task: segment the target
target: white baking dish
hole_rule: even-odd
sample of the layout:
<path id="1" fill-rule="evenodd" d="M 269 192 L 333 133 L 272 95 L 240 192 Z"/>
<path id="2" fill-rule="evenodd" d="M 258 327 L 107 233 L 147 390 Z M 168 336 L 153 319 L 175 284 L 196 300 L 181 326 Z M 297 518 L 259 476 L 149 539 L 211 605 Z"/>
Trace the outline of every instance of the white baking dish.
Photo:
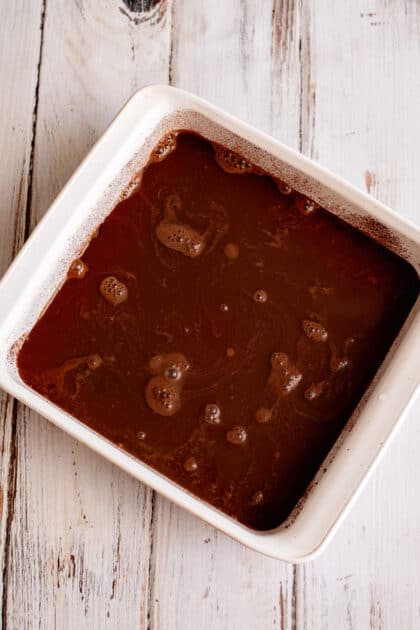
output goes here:
<path id="1" fill-rule="evenodd" d="M 91 234 L 113 208 L 122 192 L 147 161 L 151 149 L 159 137 L 171 130 L 183 128 L 196 131 L 237 151 L 272 174 L 278 176 L 328 209 L 372 236 L 409 261 L 419 272 L 420 264 L 420 229 L 308 159 L 197 97 L 173 88 L 155 86 L 139 91 L 133 96 L 83 162 L 53 204 L 0 283 L 0 386 L 66 431 L 159 492 L 249 547 L 274 557 L 290 561 L 306 561 L 323 547 L 350 506 L 401 420 L 419 387 L 420 325 L 419 300 L 366 395 L 303 498 L 286 523 L 269 532 L 256 532 L 234 521 L 128 454 L 26 386 L 19 377 L 16 367 L 16 356 L 22 336 L 29 330 L 64 279 L 70 261 L 83 251 Z"/>

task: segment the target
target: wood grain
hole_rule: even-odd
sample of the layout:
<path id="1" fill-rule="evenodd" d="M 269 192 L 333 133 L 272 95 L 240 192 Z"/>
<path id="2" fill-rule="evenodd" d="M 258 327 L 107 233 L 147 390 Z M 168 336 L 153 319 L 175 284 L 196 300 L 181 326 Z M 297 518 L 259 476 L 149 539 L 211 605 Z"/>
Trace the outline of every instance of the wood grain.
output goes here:
<path id="1" fill-rule="evenodd" d="M 148 83 L 170 83 L 199 94 L 316 159 L 412 219 L 420 222 L 417 198 L 420 88 L 420 8 L 411 0 L 353 0 L 350 4 L 324 0 L 228 0 L 71 0 L 33 0 L 27 4 L 0 1 L 0 70 L 4 88 L 0 102 L 0 137 L 3 155 L 0 167 L 0 275 L 64 183 L 130 94 Z M 373 479 L 325 553 L 311 564 L 296 567 L 268 559 L 248 550 L 153 493 L 28 410 L 0 394 L 0 545 L 3 630 L 50 629 L 241 629 L 406 630 L 420 628 L 420 579 L 417 564 L 420 541 L 418 489 L 420 482 L 416 421 L 420 406 L 416 406 Z"/>
<path id="2" fill-rule="evenodd" d="M 147 626 L 148 589 L 152 518 L 151 492 L 107 462 L 78 444 L 31 411 L 19 409 L 17 421 L 17 456 L 16 495 L 7 556 L 7 595 L 5 603 L 5 627 L 12 629 L 41 628 L 143 628 Z M 84 155 L 133 91 L 146 83 L 166 81 L 168 73 L 170 23 L 166 14 L 158 16 L 151 10 L 142 14 L 143 22 L 137 22 L 138 13 L 120 12 L 118 4 L 108 0 L 68 2 L 56 0 L 47 4 L 40 74 L 29 224 L 34 226 Z M 34 22 L 28 19 L 27 28 L 34 27 Z"/>
<path id="3" fill-rule="evenodd" d="M 3 3 L 0 8 L 0 20 L 2 31 L 0 39 L 0 74 L 4 87 L 0 103 L 0 145 L 2 149 L 0 187 L 0 277 L 22 244 L 25 234 L 25 220 L 31 181 L 33 122 L 37 101 L 36 96 L 42 20 L 42 4 L 40 0 L 32 2 L 27 9 L 14 3 Z M 16 469 L 16 446 L 15 442 L 17 403 L 0 391 L 0 597 L 2 604 L 0 627 L 4 627 L 7 614 L 8 564 L 7 548 L 10 542 L 10 529 L 13 518 Z"/>
<path id="4" fill-rule="evenodd" d="M 173 23 L 172 81 L 177 86 L 195 92 L 297 147 L 299 143 L 299 104 L 300 85 L 299 60 L 299 34 L 300 12 L 295 9 L 294 3 L 262 3 L 258 1 L 207 2 L 203 0 L 186 0 L 175 4 Z M 294 568 L 285 564 L 265 558 L 239 545 L 157 496 L 153 571 L 152 628 L 212 628 L 241 629 L 292 628 L 294 616 Z"/>
<path id="5" fill-rule="evenodd" d="M 308 10 L 310 61 L 306 69 L 310 84 L 306 129 L 307 139 L 302 148 L 321 162 L 409 218 L 420 221 L 418 201 L 418 167 L 420 83 L 411 70 L 420 64 L 419 17 L 418 4 L 410 2 L 367 2 L 337 3 L 332 0 L 313 1 Z M 420 542 L 418 487 L 420 482 L 420 467 L 418 455 L 417 424 L 420 408 L 418 403 L 358 502 L 324 554 L 315 562 L 297 568 L 297 629 L 320 629 L 325 628 L 387 630 L 399 628 L 415 629 L 420 627 L 420 575 L 418 569 Z"/>

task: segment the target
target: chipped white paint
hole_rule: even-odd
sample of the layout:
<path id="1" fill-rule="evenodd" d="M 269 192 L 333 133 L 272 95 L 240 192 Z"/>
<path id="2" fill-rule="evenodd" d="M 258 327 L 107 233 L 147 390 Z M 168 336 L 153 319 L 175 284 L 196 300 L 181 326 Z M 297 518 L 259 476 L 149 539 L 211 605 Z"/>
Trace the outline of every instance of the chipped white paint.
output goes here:
<path id="1" fill-rule="evenodd" d="M 0 273 L 4 270 L 25 236 L 25 225 L 33 226 L 92 144 L 133 90 L 149 83 L 170 83 L 200 94 L 317 159 L 414 220 L 420 221 L 417 199 L 420 85 L 416 72 L 420 62 L 420 11 L 415 1 L 355 0 L 351 2 L 282 0 L 166 0 L 153 7 L 153 2 L 120 2 L 112 0 L 32 0 L 25 9 L 5 0 L 0 5 L 0 63 L 3 90 L 0 102 L 0 139 L 3 150 L 0 168 Z M 167 629 L 209 628 L 238 629 L 387 629 L 420 627 L 420 575 L 417 566 L 420 544 L 418 489 L 420 478 L 415 409 L 370 484 L 324 555 L 309 565 L 295 567 L 264 558 L 238 545 L 151 492 L 35 415 L 0 397 L 0 569 L 4 569 L 1 628 L 5 629 Z M 133 13 L 126 6 L 151 7 L 149 11 Z"/>
<path id="2" fill-rule="evenodd" d="M 0 75 L 3 85 L 0 101 L 0 145 L 1 149 L 0 168 L 0 275 L 2 275 L 23 242 L 25 231 L 25 215 L 27 203 L 31 155 L 31 146 L 37 77 L 37 68 L 40 45 L 40 32 L 38 28 L 42 13 L 41 0 L 35 0 L 27 7 L 19 6 L 14 2 L 2 4 L 0 8 Z M 6 564 L 6 549 L 8 541 L 8 525 L 12 517 L 15 464 L 14 440 L 16 404 L 10 397 L 0 391 L 0 598 L 5 601 L 8 575 Z"/>
<path id="3" fill-rule="evenodd" d="M 134 628 L 147 626 L 149 565 L 151 545 L 151 492 L 105 461 L 79 445 L 32 412 L 19 409 L 16 425 L 16 495 L 5 560 L 7 593 L 3 599 L 3 622 L 6 629 L 47 628 Z M 27 221 L 33 227 L 81 159 L 135 88 L 154 81 L 167 81 L 168 71 L 170 22 L 163 16 L 152 25 L 147 23 L 137 25 L 119 11 L 117 3 L 55 0 L 47 4 L 43 31 L 35 137 L 31 205 Z M 38 35 L 41 18 L 22 10 L 19 18 Z M 15 94 L 14 107 L 28 99 L 31 116 L 35 91 L 31 95 L 22 89 Z M 10 37 L 11 50 L 19 50 L 23 36 L 16 30 L 16 38 Z M 26 62 L 36 74 L 39 45 L 32 61 L 27 57 Z"/>

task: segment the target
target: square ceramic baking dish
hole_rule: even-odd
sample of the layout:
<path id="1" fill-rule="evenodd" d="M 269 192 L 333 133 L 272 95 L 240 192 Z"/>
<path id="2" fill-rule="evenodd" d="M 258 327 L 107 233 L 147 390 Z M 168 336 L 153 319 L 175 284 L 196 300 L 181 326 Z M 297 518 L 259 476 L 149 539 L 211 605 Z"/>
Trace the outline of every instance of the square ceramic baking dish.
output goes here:
<path id="1" fill-rule="evenodd" d="M 69 262 L 82 253 L 92 233 L 115 206 L 123 191 L 128 192 L 158 139 L 170 130 L 185 129 L 195 131 L 240 153 L 273 175 L 278 177 L 409 261 L 418 272 L 420 267 L 420 230 L 393 212 L 298 153 L 195 96 L 173 88 L 153 86 L 135 93 L 71 178 L 21 251 L 0 283 L 0 385 L 11 394 L 96 451 L 157 491 L 249 547 L 279 559 L 297 562 L 309 559 L 323 547 L 347 511 L 402 420 L 419 387 L 420 325 L 419 299 L 415 304 L 406 323 L 366 394 L 305 494 L 287 521 L 273 531 L 259 532 L 249 529 L 202 501 L 124 451 L 25 385 L 17 371 L 16 358 L 23 336 L 28 332 L 65 278 Z"/>

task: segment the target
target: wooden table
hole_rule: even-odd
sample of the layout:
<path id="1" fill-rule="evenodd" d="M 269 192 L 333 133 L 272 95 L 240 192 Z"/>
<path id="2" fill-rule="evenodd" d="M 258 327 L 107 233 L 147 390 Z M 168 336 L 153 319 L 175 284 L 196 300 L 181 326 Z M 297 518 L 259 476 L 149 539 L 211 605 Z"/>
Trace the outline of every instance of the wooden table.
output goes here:
<path id="1" fill-rule="evenodd" d="M 149 83 L 169 83 L 199 94 L 321 162 L 416 222 L 420 221 L 420 3 L 414 0 L 172 0 L 0 0 L 0 269 L 3 273 L 58 191 L 131 93 Z M 162 499 L 6 395 L 0 395 L 0 559 L 3 629 L 137 629 L 163 630 L 250 629 L 406 630 L 420 628 L 420 442 L 416 422 L 420 406 L 416 406 L 362 496 L 322 557 L 306 565 L 292 566 L 266 558 L 248 550 Z"/>

